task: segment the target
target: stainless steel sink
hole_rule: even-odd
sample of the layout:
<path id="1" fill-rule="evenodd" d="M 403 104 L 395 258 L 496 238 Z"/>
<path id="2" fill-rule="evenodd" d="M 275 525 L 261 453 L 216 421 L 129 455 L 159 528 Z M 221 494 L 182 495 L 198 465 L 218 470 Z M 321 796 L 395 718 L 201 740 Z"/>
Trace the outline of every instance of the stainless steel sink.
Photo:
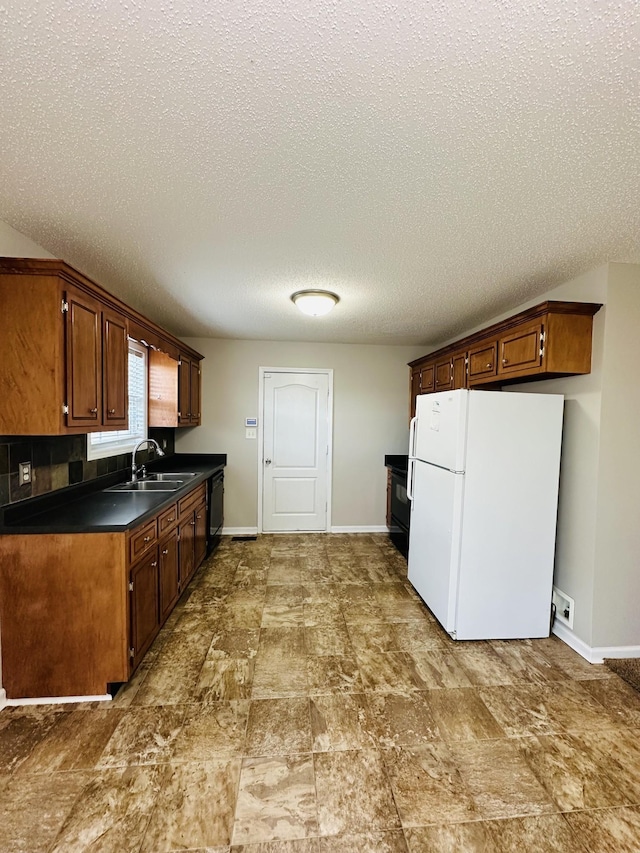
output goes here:
<path id="1" fill-rule="evenodd" d="M 181 488 L 183 484 L 183 480 L 157 481 L 142 480 L 135 482 L 127 482 L 110 487 L 105 491 L 116 492 L 141 492 L 145 491 L 160 492 L 170 492 L 175 491 Z"/>
<path id="2" fill-rule="evenodd" d="M 183 481 L 189 478 L 195 477 L 197 473 L 191 472 L 186 473 L 182 472 L 173 472 L 169 473 L 153 473 L 146 475 L 143 481 L 146 482 L 153 482 L 178 481 Z"/>

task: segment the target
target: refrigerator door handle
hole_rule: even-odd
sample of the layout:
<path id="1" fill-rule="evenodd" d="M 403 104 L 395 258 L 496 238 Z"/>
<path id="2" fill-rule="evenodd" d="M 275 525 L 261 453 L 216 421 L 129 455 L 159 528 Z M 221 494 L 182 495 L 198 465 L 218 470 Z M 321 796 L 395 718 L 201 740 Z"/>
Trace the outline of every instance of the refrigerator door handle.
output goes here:
<path id="1" fill-rule="evenodd" d="M 417 417 L 412 417 L 410 423 L 409 450 L 407 485 L 407 497 L 411 502 L 413 499 L 413 479 L 415 464 L 415 460 L 414 456 L 415 452 L 415 430 L 417 419 Z"/>

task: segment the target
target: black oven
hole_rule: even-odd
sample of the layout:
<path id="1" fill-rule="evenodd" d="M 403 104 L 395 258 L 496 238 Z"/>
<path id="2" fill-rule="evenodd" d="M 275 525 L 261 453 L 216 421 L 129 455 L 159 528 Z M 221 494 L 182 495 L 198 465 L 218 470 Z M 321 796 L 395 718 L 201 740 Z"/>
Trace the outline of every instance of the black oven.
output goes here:
<path id="1" fill-rule="evenodd" d="M 411 506 L 410 502 L 407 496 L 407 471 L 401 467 L 392 466 L 390 470 L 390 518 L 391 522 L 390 531 L 390 536 L 393 542 L 401 553 L 407 556 Z"/>

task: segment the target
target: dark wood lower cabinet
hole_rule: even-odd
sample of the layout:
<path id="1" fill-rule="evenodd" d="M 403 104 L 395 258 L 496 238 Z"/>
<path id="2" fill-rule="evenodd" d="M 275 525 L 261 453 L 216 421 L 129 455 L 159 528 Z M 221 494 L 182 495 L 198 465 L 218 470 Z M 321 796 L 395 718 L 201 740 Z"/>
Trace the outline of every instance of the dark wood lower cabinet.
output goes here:
<path id="1" fill-rule="evenodd" d="M 0 621 L 3 686 L 9 699 L 98 695 L 105 694 L 110 684 L 129 680 L 206 554 L 206 484 L 200 484 L 175 504 L 130 532 L 21 535 L 0 535 Z"/>
<path id="2" fill-rule="evenodd" d="M 159 626 L 158 551 L 157 546 L 152 548 L 150 552 L 131 569 L 129 585 L 130 597 L 131 631 L 131 643 L 129 654 L 133 668 L 137 667 L 157 633 Z"/>

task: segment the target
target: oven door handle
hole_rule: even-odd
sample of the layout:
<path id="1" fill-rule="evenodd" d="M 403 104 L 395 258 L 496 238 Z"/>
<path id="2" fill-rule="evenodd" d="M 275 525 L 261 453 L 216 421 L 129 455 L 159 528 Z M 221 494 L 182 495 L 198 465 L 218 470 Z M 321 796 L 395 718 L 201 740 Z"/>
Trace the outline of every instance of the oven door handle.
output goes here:
<path id="1" fill-rule="evenodd" d="M 410 422 L 409 447 L 408 472 L 407 477 L 407 497 L 411 502 L 413 499 L 413 478 L 415 466 L 415 460 L 414 456 L 415 452 L 415 436 L 417 419 L 414 415 Z"/>

